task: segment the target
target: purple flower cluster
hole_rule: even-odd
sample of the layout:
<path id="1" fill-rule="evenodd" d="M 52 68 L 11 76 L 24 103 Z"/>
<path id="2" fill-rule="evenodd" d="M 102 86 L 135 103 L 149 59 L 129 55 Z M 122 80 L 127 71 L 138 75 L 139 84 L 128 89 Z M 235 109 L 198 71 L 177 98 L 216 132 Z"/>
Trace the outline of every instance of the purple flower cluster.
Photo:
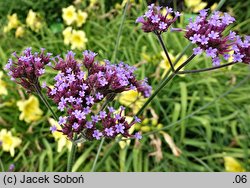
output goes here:
<path id="1" fill-rule="evenodd" d="M 164 15 L 161 13 L 162 9 L 162 7 L 156 6 L 153 4 L 152 4 L 148 6 L 148 11 L 142 16 L 137 18 L 136 22 L 138 23 L 142 23 L 142 29 L 146 32 L 156 32 L 160 34 L 161 33 L 167 31 L 167 30 L 171 24 L 173 24 L 181 14 L 177 11 L 178 12 L 174 12 L 171 8 L 166 7 L 166 14 Z M 168 15 L 172 13 L 176 14 L 174 18 L 167 18 Z"/>
<path id="2" fill-rule="evenodd" d="M 233 61 L 236 62 L 242 62 L 248 64 L 250 64 L 250 36 L 245 36 L 244 41 L 240 36 L 236 36 L 236 42 L 232 47 L 232 48 L 234 52 L 232 56 L 233 57 Z"/>
<path id="3" fill-rule="evenodd" d="M 233 59 L 237 60 L 243 60 L 243 58 L 245 50 L 242 49 L 249 45 L 249 40 L 246 39 L 243 45 L 238 45 L 240 40 L 239 36 L 236 36 L 235 32 L 230 31 L 229 35 L 225 36 L 223 33 L 227 27 L 235 21 L 235 19 L 227 13 L 223 13 L 218 11 L 216 11 L 212 14 L 210 18 L 208 18 L 208 12 L 207 14 L 208 9 L 204 9 L 206 10 L 201 10 L 199 16 L 197 16 L 195 20 L 190 19 L 190 22 L 186 29 L 187 29 L 185 36 L 188 39 L 193 43 L 198 45 L 198 47 L 193 49 L 193 52 L 196 56 L 204 51 L 208 57 L 211 57 L 213 61 L 213 65 L 216 66 L 220 65 L 220 56 L 224 56 L 222 57 L 227 61 L 230 56 L 228 52 L 234 50 L 236 57 Z M 243 52 L 241 53 L 237 53 L 236 48 L 240 50 L 237 50 Z"/>
<path id="4" fill-rule="evenodd" d="M 54 69 L 60 72 L 54 77 L 55 83 L 53 88 L 48 87 L 48 96 L 57 104 L 60 111 L 66 111 L 67 116 L 61 117 L 59 119 L 59 124 L 63 125 L 62 132 L 70 138 L 72 138 L 73 133 L 82 134 L 89 140 L 105 137 L 112 138 L 120 134 L 126 137 L 131 137 L 128 131 L 131 126 L 139 120 L 137 119 L 130 123 L 126 122 L 126 117 L 122 116 L 123 106 L 117 114 L 111 106 L 106 110 L 98 111 L 97 105 L 104 100 L 112 100 L 117 93 L 133 89 L 137 89 L 144 97 L 148 97 L 151 92 L 151 87 L 147 84 L 146 80 L 141 81 L 137 81 L 134 74 L 134 68 L 121 62 L 117 65 L 112 65 L 109 61 L 105 60 L 105 64 L 101 64 L 97 61 L 95 61 L 96 54 L 90 51 L 83 52 L 83 64 L 77 62 L 74 57 L 74 53 L 70 51 L 66 56 L 65 60 L 59 57 L 53 60 L 55 64 Z M 133 137 L 140 138 L 140 136 L 137 132 Z"/>
<path id="5" fill-rule="evenodd" d="M 50 59 L 51 53 L 44 54 L 44 48 L 43 50 L 42 48 L 40 53 L 36 52 L 32 55 L 31 48 L 28 48 L 23 51 L 22 56 L 18 56 L 14 51 L 13 55 L 16 59 L 16 61 L 12 59 L 9 59 L 8 62 L 5 67 L 5 70 L 8 71 L 8 74 L 11 78 L 13 80 L 24 87 L 26 89 L 30 92 L 35 91 L 35 86 L 39 87 L 38 78 L 45 73 L 45 65 L 47 65 L 50 61 Z"/>

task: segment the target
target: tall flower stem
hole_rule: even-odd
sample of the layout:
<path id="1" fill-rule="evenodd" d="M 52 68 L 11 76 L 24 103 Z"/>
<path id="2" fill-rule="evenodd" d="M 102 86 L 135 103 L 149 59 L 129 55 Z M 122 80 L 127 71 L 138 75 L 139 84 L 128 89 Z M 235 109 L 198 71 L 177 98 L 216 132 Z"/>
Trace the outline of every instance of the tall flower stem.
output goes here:
<path id="1" fill-rule="evenodd" d="M 72 170 L 73 165 L 75 160 L 75 156 L 77 144 L 73 141 L 76 139 L 76 134 L 74 137 L 74 140 L 71 142 L 72 144 L 68 159 L 67 166 L 67 172 L 71 172 Z"/>
<path id="2" fill-rule="evenodd" d="M 119 45 L 119 41 L 121 36 L 123 27 L 125 20 L 127 11 L 130 1 L 131 0 L 128 0 L 125 6 L 122 17 L 121 22 L 117 36 L 116 41 L 114 52 L 112 57 L 112 61 L 115 62 L 116 60 L 117 53 Z M 102 138 L 100 145 L 99 145 L 97 153 L 92 167 L 91 172 L 94 172 L 96 168 L 97 161 L 99 157 L 100 152 L 104 142 L 105 138 Z M 110 101 L 112 101 L 112 99 L 108 99 L 107 99 L 101 108 L 101 110 L 105 109 L 105 108 Z M 112 98 L 112 96 L 110 97 Z"/>
<path id="3" fill-rule="evenodd" d="M 100 145 L 99 145 L 97 153 L 92 167 L 91 172 L 94 172 L 96 168 L 96 164 L 99 157 L 100 152 L 104 142 L 105 138 L 102 138 Z M 107 99 L 103 104 L 100 111 L 104 110 L 110 101 L 110 100 Z"/>
<path id="4" fill-rule="evenodd" d="M 176 72 L 175 71 L 173 64 L 171 60 L 167 49 L 165 45 L 164 44 L 163 40 L 160 33 L 155 32 L 156 35 L 160 43 L 161 47 L 162 47 L 167 58 L 170 64 L 172 72 Z"/>
<path id="5" fill-rule="evenodd" d="M 115 47 L 114 52 L 112 59 L 113 63 L 114 62 L 116 61 L 117 51 L 120 43 L 119 39 L 120 41 L 120 35 L 121 37 L 123 27 L 125 20 L 128 7 L 128 6 L 130 2 L 130 0 L 128 0 L 125 6 L 121 21 L 121 23 L 119 27 L 119 30 L 117 35 Z"/>
<path id="6" fill-rule="evenodd" d="M 101 149 L 103 145 L 105 138 L 102 138 L 100 145 L 99 145 L 97 153 L 92 167 L 91 172 L 94 172 L 96 168 L 97 161 L 99 157 Z"/>
<path id="7" fill-rule="evenodd" d="M 176 74 L 184 74 L 197 73 L 210 71 L 218 69 L 232 65 L 236 64 L 237 63 L 239 62 L 229 62 L 231 63 L 224 64 L 219 66 L 207 68 L 195 70 L 180 71 Z"/>
<path id="8" fill-rule="evenodd" d="M 55 120 L 58 120 L 58 118 L 54 111 L 52 109 L 50 105 L 47 100 L 42 93 L 41 90 L 37 84 L 35 84 L 34 87 L 38 95 L 48 109 L 49 109 L 53 116 Z"/>
<path id="9" fill-rule="evenodd" d="M 173 65 L 176 65 L 180 60 L 186 53 L 186 52 L 192 45 L 192 43 L 190 43 L 186 46 L 184 47 L 186 48 L 184 48 L 179 56 L 178 55 L 176 59 L 173 63 Z"/>
<path id="10" fill-rule="evenodd" d="M 148 99 L 140 109 L 137 113 L 136 116 L 139 116 L 144 110 L 147 106 L 154 98 L 165 86 L 168 82 L 172 80 L 178 73 L 178 71 L 179 71 L 191 61 L 195 56 L 193 53 L 189 58 L 176 69 L 175 72 L 173 72 L 167 77 L 163 80 L 154 92 Z"/>
<path id="11" fill-rule="evenodd" d="M 67 172 L 71 172 L 72 171 L 72 167 L 75 160 L 75 154 L 77 145 L 78 144 L 74 142 L 76 138 L 76 136 L 75 134 L 73 141 L 72 140 L 72 145 L 69 155 L 67 163 Z M 47 100 L 42 93 L 40 88 L 38 84 L 35 84 L 34 87 L 38 95 L 43 102 L 46 106 L 51 112 L 55 120 L 58 120 L 58 118 L 54 111 L 52 109 L 50 105 Z M 63 125 L 60 126 L 63 128 Z"/>

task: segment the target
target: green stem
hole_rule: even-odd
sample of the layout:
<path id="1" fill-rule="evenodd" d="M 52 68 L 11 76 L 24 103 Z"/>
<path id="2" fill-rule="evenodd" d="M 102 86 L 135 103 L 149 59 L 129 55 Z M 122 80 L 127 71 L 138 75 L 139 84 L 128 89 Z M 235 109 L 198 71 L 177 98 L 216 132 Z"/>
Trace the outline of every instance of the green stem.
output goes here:
<path id="1" fill-rule="evenodd" d="M 173 73 L 174 71 L 175 73 L 175 70 L 172 62 L 168 53 L 168 51 L 166 47 L 167 46 L 165 46 L 160 33 L 155 32 L 156 35 L 160 43 L 161 47 L 162 47 L 167 58 L 171 67 Z"/>
<path id="2" fill-rule="evenodd" d="M 176 69 L 176 71 L 171 73 L 170 76 L 169 76 L 162 81 L 155 91 L 148 99 L 140 109 L 137 113 L 136 116 L 142 115 L 141 114 L 147 106 L 153 99 L 162 89 L 165 85 L 177 75 L 179 70 L 180 70 L 190 62 L 195 56 L 193 53 L 189 58 Z"/>
<path id="3" fill-rule="evenodd" d="M 153 99 L 161 90 L 170 80 L 176 76 L 176 73 L 174 72 L 172 72 L 169 77 L 168 77 L 162 82 L 160 84 L 157 88 L 153 93 L 147 100 L 137 113 L 135 116 L 137 116 L 137 117 L 142 114 L 142 113 L 144 110 Z"/>
<path id="4" fill-rule="evenodd" d="M 139 116 L 144 110 L 147 106 L 153 99 L 162 89 L 166 84 L 178 74 L 179 70 L 180 70 L 192 60 L 195 56 L 193 53 L 186 61 L 175 70 L 175 72 L 171 72 L 173 73 L 169 75 L 171 76 L 166 75 L 163 80 L 160 84 L 155 91 L 148 99 L 140 109 L 137 113 L 136 116 Z M 178 63 L 178 62 L 185 53 L 186 51 L 192 44 L 190 42 L 190 44 L 186 46 L 180 55 L 176 60 L 174 63 L 174 65 Z M 216 10 L 218 10 L 222 7 L 226 0 L 221 0 L 216 8 Z M 165 49 L 167 49 L 166 48 L 162 40 L 160 40 L 161 38 L 162 37 L 158 37 L 160 41 L 162 48 Z M 167 55 L 166 51 L 165 54 Z M 159 36 L 158 34 L 157 36 Z"/>
<path id="5" fill-rule="evenodd" d="M 173 63 L 173 65 L 176 65 L 179 61 L 185 54 L 188 49 L 188 48 L 192 46 L 192 43 L 189 44 L 184 48 L 182 52 L 176 59 Z M 169 75 L 171 71 L 169 70 L 162 80 L 165 80 Z"/>
<path id="6" fill-rule="evenodd" d="M 0 157 L 0 162 L 1 172 L 5 172 L 3 164 L 1 159 Z"/>
<path id="7" fill-rule="evenodd" d="M 220 10 L 220 9 L 224 4 L 226 1 L 227 0 L 221 0 L 218 4 L 216 8 L 215 7 L 215 11 Z"/>
<path id="8" fill-rule="evenodd" d="M 99 157 L 100 152 L 104 142 L 105 138 L 103 137 L 99 146 L 98 149 L 94 162 L 92 167 L 91 172 L 94 172 L 96 168 L 97 161 Z"/>
<path id="9" fill-rule="evenodd" d="M 111 100 L 105 99 L 107 100 L 103 103 L 99 112 L 99 114 L 101 110 L 102 112 L 106 107 L 110 101 Z"/>
<path id="10" fill-rule="evenodd" d="M 34 87 L 38 95 L 48 109 L 49 109 L 53 116 L 55 120 L 58 120 L 58 118 L 54 111 L 52 109 L 46 98 L 44 96 L 41 91 L 37 85 L 34 85 Z"/>
<path id="11" fill-rule="evenodd" d="M 71 172 L 72 170 L 73 164 L 75 160 L 75 156 L 77 144 L 73 141 L 72 140 L 72 144 L 68 159 L 67 166 L 67 172 Z M 76 137 L 76 136 L 77 135 L 73 136 Z M 75 141 L 75 138 L 74 139 Z"/>
<path id="12" fill-rule="evenodd" d="M 183 50 L 182 52 L 176 59 L 173 63 L 173 66 L 177 64 L 181 58 L 185 55 L 186 51 L 192 46 L 192 43 L 189 43 Z M 219 10 L 224 4 L 226 1 L 227 0 L 221 0 L 218 4 L 215 10 Z M 167 78 L 170 72 L 170 70 L 163 79 L 164 80 Z M 165 47 L 164 43 L 163 42 L 162 47 Z M 211 14 L 210 15 L 211 17 Z"/>
<path id="13" fill-rule="evenodd" d="M 130 0 L 128 0 L 125 6 L 124 13 L 123 11 L 123 16 L 121 22 L 117 36 L 116 41 L 114 52 L 112 60 L 113 60 L 114 63 L 116 61 L 116 57 L 119 44 L 119 41 L 123 27 L 126 15 L 126 14 L 128 7 L 128 6 L 130 2 Z"/>
<path id="14" fill-rule="evenodd" d="M 186 53 L 186 52 L 192 45 L 192 43 L 191 43 L 186 46 L 185 47 L 181 53 L 176 59 L 173 64 L 176 65 L 179 61 Z"/>
<path id="15" fill-rule="evenodd" d="M 112 60 L 113 60 L 114 63 L 116 60 L 117 52 L 119 44 L 119 40 L 121 35 L 124 23 L 128 6 L 130 2 L 130 0 L 128 0 L 125 6 L 125 7 L 122 18 L 118 33 L 117 35 L 115 48 Z M 91 171 L 93 171 L 91 172 L 95 171 L 96 167 L 96 164 L 102 147 L 105 139 L 103 137 L 99 146 L 98 151 L 95 158 Z M 102 109 L 104 109 L 107 105 L 109 101 L 110 103 L 110 100 L 108 100 L 103 104 Z"/>
<path id="16" fill-rule="evenodd" d="M 237 63 L 239 62 L 229 62 L 231 63 L 224 64 L 219 66 L 207 68 L 195 70 L 180 71 L 176 74 L 183 74 L 198 73 L 203 72 L 210 71 L 218 69 L 232 65 L 236 64 Z"/>

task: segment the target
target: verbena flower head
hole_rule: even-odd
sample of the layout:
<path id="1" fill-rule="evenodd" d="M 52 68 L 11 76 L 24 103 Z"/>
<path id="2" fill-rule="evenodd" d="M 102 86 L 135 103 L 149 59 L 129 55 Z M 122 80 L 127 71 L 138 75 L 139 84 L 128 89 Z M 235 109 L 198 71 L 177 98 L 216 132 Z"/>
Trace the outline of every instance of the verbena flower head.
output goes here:
<path id="1" fill-rule="evenodd" d="M 161 33 L 167 31 L 167 30 L 171 24 L 173 24 L 181 14 L 178 11 L 176 12 L 173 11 L 172 8 L 166 7 L 166 13 L 164 16 L 162 13 L 162 7 L 156 6 L 153 4 L 152 4 L 148 6 L 148 11 L 142 16 L 137 18 L 136 22 L 138 23 L 142 23 L 142 28 L 144 32 L 154 32 Z M 168 18 L 168 15 L 173 13 L 176 15 L 172 18 Z"/>
<path id="2" fill-rule="evenodd" d="M 138 81 L 135 77 L 134 72 L 135 68 L 129 66 L 121 62 L 116 65 L 111 64 L 108 60 L 105 60 L 105 64 L 101 64 L 97 61 L 95 61 L 96 53 L 89 51 L 82 52 L 84 56 L 82 65 L 74 59 L 74 53 L 70 51 L 66 56 L 65 60 L 59 57 L 53 61 L 55 64 L 54 69 L 60 71 L 54 78 L 55 83 L 53 88 L 48 88 L 48 96 L 57 104 L 60 111 L 66 111 L 67 115 L 59 118 L 60 124 L 63 124 L 62 132 L 70 138 L 72 138 L 73 133 L 84 134 L 85 137 L 90 140 L 95 139 L 99 139 L 102 137 L 112 138 L 119 134 L 121 134 L 126 137 L 133 136 L 128 133 L 128 129 L 136 122 L 127 122 L 125 117 L 121 115 L 124 108 L 120 108 L 120 112 L 115 113 L 114 109 L 110 107 L 108 110 L 97 111 L 97 104 L 102 102 L 104 99 L 108 100 L 112 100 L 116 94 L 133 89 L 135 89 L 145 97 L 149 96 L 151 92 L 151 87 L 148 85 L 146 80 Z"/>
<path id="3" fill-rule="evenodd" d="M 232 51 L 234 47 L 238 49 L 240 48 L 241 53 L 236 53 L 235 60 L 243 60 L 243 52 L 245 55 L 245 48 L 249 48 L 249 40 L 245 39 L 244 44 L 240 42 L 242 40 L 237 36 L 236 36 L 235 32 L 230 31 L 229 35 L 225 36 L 223 32 L 225 31 L 227 27 L 235 21 L 235 19 L 227 13 L 223 13 L 218 11 L 213 12 L 211 16 L 212 17 L 208 17 L 208 12 L 207 14 L 208 9 L 204 9 L 206 10 L 201 10 L 199 15 L 194 21 L 190 20 L 190 22 L 186 29 L 187 29 L 185 36 L 190 41 L 199 47 L 192 49 L 195 55 L 205 52 L 207 56 L 212 58 L 214 66 L 218 66 L 220 63 L 220 56 L 227 60 L 229 56 L 228 52 Z M 243 44 L 243 48 L 241 44 Z"/>
<path id="4" fill-rule="evenodd" d="M 232 55 L 234 63 L 235 62 L 242 62 L 248 64 L 250 64 L 250 36 L 245 36 L 243 40 L 240 36 L 237 36 L 236 38 L 236 42 L 232 47 L 232 48 L 234 51 L 233 55 Z"/>
<path id="5" fill-rule="evenodd" d="M 23 52 L 21 56 L 18 56 L 14 51 L 13 55 L 16 59 L 15 60 L 11 59 L 9 59 L 7 64 L 6 65 L 4 69 L 8 71 L 8 75 L 12 77 L 10 78 L 15 81 L 17 83 L 21 85 L 30 92 L 35 91 L 34 85 L 38 85 L 38 78 L 45 73 L 45 65 L 49 63 L 51 54 L 50 53 L 44 54 L 44 49 L 42 49 L 40 53 L 36 52 L 32 55 L 31 48 L 26 48 Z"/>

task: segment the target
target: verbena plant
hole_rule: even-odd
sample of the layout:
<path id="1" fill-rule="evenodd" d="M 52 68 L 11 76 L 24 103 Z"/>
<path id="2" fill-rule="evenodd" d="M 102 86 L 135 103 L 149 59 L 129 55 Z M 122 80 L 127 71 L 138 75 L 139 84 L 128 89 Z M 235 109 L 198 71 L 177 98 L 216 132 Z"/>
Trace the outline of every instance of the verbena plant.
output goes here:
<path id="1" fill-rule="evenodd" d="M 215 11 L 209 17 L 208 10 L 202 10 L 195 20 L 190 19 L 190 22 L 185 29 L 175 28 L 171 28 L 172 31 L 185 33 L 185 37 L 192 42 L 196 46 L 187 60 L 180 65 L 176 66 L 178 62 L 186 52 L 184 49 L 174 63 L 170 59 L 167 48 L 161 36 L 167 32 L 173 23 L 182 15 L 178 12 L 173 12 L 171 8 L 167 7 L 164 15 L 161 7 L 151 4 L 145 14 L 137 19 L 136 22 L 142 24 L 142 29 L 146 32 L 153 32 L 157 37 L 171 66 L 171 71 L 166 75 L 151 95 L 151 87 L 147 84 L 147 80 L 136 80 L 134 73 L 134 68 L 122 62 L 118 64 L 113 64 L 107 60 L 102 64 L 95 60 L 96 53 L 89 51 L 83 51 L 83 59 L 81 63 L 76 61 L 73 52 L 68 52 L 65 59 L 58 56 L 53 57 L 51 53 L 45 53 L 44 49 L 39 52 L 32 53 L 31 48 L 27 48 L 20 56 L 14 52 L 15 60 L 10 59 L 5 67 L 11 79 L 25 88 L 28 92 L 37 94 L 41 99 L 61 126 L 61 131 L 54 126 L 50 127 L 52 132 L 59 131 L 68 137 L 72 142 L 71 154 L 69 158 L 67 171 L 71 171 L 74 160 L 74 156 L 77 143 L 95 139 L 107 138 L 112 139 L 119 135 L 129 138 L 141 139 L 141 134 L 138 132 L 133 135 L 129 134 L 129 130 L 135 123 L 139 123 L 140 119 L 138 118 L 147 106 L 169 81 L 179 74 L 187 74 L 211 71 L 239 63 L 250 64 L 250 36 L 241 37 L 232 31 L 226 32 L 227 27 L 235 21 L 233 17 L 226 13 Z M 145 97 L 150 97 L 129 123 L 123 113 L 125 107 L 120 107 L 118 111 L 108 104 L 114 100 L 116 94 L 130 90 L 137 90 Z M 212 58 L 212 67 L 202 69 L 181 71 L 182 69 L 192 61 L 195 57 L 204 52 L 210 58 Z M 39 77 L 46 74 L 45 67 L 54 68 L 58 73 L 54 78 L 55 82 L 52 88 L 39 82 Z M 58 106 L 58 110 L 66 114 L 59 116 L 53 111 L 47 99 L 47 97 L 51 98 L 54 103 Z M 232 56 L 232 62 L 225 62 Z M 175 14 L 171 19 L 167 16 L 171 14 Z M 46 89 L 46 98 L 43 93 Z M 93 168 L 94 168 L 99 152 L 98 153 Z M 102 139 L 100 146 L 101 147 L 104 139 Z"/>

